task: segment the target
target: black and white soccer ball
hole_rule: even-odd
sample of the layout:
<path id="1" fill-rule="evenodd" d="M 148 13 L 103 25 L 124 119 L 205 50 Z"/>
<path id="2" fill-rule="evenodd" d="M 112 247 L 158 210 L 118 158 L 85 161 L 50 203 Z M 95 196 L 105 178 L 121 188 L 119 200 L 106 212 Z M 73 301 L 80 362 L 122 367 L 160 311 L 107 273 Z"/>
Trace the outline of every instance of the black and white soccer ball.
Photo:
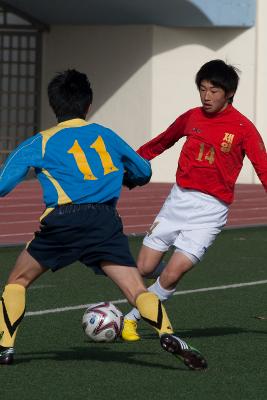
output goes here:
<path id="1" fill-rule="evenodd" d="M 86 310 L 83 316 L 82 321 L 82 326 L 85 333 L 90 339 L 96 342 L 112 342 L 116 340 L 120 335 L 123 327 L 123 315 L 119 309 L 115 305 L 110 302 L 100 302 L 102 303 L 91 304 Z"/>

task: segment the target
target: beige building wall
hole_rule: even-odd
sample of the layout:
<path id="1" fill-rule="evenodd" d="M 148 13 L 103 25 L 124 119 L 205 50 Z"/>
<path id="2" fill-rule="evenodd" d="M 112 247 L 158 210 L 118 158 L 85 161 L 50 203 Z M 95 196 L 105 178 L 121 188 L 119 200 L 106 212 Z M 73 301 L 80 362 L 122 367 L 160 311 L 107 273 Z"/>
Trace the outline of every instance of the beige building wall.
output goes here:
<path id="1" fill-rule="evenodd" d="M 105 125 L 116 131 L 135 148 L 136 148 L 162 131 L 180 114 L 190 108 L 199 105 L 199 98 L 194 81 L 195 75 L 201 65 L 210 59 L 221 58 L 239 68 L 241 72 L 239 89 L 235 97 L 234 105 L 257 125 L 267 145 L 267 117 L 265 101 L 265 95 L 267 91 L 267 48 L 266 35 L 267 4 L 266 0 L 258 0 L 257 25 L 251 29 L 209 28 L 167 28 L 155 26 L 52 26 L 49 33 L 44 34 L 43 60 L 42 127 L 44 129 L 56 123 L 53 115 L 47 103 L 46 90 L 47 83 L 56 72 L 69 68 L 76 68 L 87 73 L 91 80 L 94 91 L 94 101 L 89 120 Z M 154 182 L 174 182 L 177 162 L 182 141 L 152 162 Z M 246 158 L 238 183 L 250 183 L 259 182 L 250 163 Z"/>
<path id="2" fill-rule="evenodd" d="M 267 103 L 266 99 L 267 87 L 267 27 L 266 23 L 267 17 L 267 4 L 266 0 L 257 0 L 257 12 L 256 35 L 255 57 L 256 61 L 255 66 L 255 91 L 254 102 L 255 122 L 258 129 L 263 136 L 266 147 L 267 147 Z"/>
<path id="3" fill-rule="evenodd" d="M 47 84 L 57 71 L 61 71 L 70 68 L 74 68 L 86 73 L 91 81 L 94 93 L 94 98 L 92 108 L 88 116 L 90 121 L 102 124 L 116 131 L 136 149 L 143 142 L 145 133 L 151 131 L 151 90 L 152 62 L 151 58 L 152 50 L 152 40 L 153 28 L 148 26 L 52 26 L 49 32 L 44 34 L 43 51 L 43 78 L 42 111 L 41 125 L 43 129 L 56 123 L 54 116 L 48 105 L 46 91 Z"/>

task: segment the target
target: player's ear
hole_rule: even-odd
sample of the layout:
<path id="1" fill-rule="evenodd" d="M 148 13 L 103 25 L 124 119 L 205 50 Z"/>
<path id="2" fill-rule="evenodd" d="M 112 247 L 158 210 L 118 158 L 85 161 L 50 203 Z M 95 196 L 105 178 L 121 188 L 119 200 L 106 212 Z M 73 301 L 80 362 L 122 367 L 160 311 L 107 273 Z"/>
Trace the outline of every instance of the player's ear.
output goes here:
<path id="1" fill-rule="evenodd" d="M 226 93 L 226 96 L 227 100 L 231 99 L 231 97 L 232 99 L 235 93 L 236 92 L 232 91 L 228 93 Z"/>

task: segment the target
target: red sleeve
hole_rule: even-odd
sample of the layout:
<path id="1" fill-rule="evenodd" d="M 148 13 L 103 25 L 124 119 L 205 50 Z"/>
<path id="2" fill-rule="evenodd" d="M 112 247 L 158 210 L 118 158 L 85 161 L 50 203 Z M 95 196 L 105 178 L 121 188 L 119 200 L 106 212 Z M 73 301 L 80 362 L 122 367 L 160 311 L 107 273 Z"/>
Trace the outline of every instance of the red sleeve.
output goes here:
<path id="1" fill-rule="evenodd" d="M 247 156 L 251 162 L 256 172 L 266 191 L 267 191 L 267 155 L 265 147 L 263 140 L 261 136 L 255 127 L 251 123 L 250 130 L 246 135 L 244 142 L 244 149 Z"/>
<path id="2" fill-rule="evenodd" d="M 179 139 L 185 135 L 185 127 L 188 120 L 190 113 L 191 115 L 191 110 L 190 110 L 180 116 L 163 132 L 142 146 L 137 150 L 137 153 L 147 160 L 150 160 L 162 153 L 167 149 L 173 146 Z"/>

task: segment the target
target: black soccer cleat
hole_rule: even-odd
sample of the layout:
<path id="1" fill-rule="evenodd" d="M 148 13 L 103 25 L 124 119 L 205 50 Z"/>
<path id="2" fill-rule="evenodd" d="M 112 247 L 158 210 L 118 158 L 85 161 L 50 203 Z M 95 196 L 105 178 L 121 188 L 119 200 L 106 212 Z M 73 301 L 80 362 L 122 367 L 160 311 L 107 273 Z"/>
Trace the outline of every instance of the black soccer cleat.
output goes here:
<path id="1" fill-rule="evenodd" d="M 6 347 L 0 346 L 0 364 L 5 365 L 9 365 L 13 363 L 14 355 L 14 348 L 12 347 Z"/>
<path id="2" fill-rule="evenodd" d="M 168 334 L 163 334 L 160 338 L 160 342 L 163 349 L 172 354 L 176 357 L 182 360 L 186 366 L 190 369 L 195 370 L 205 370 L 208 366 L 207 362 L 200 352 L 196 349 L 190 346 L 184 341 L 174 335 Z"/>

